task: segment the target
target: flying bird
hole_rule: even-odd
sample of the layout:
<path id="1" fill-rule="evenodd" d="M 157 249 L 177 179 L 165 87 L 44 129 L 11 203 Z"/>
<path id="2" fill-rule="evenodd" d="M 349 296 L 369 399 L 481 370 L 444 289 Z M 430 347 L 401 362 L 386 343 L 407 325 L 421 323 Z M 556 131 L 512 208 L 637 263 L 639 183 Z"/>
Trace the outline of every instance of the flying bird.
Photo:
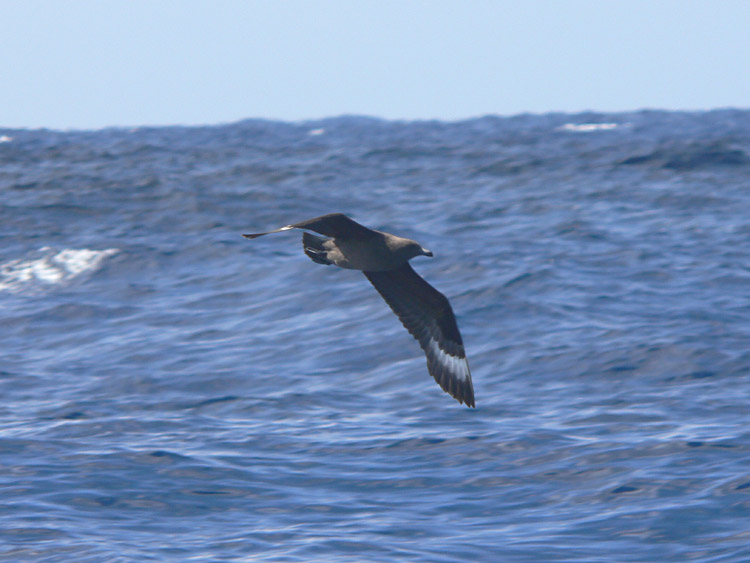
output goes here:
<path id="1" fill-rule="evenodd" d="M 362 271 L 411 334 L 419 343 L 426 355 L 428 371 L 442 388 L 462 404 L 474 408 L 475 404 L 471 375 L 462 340 L 451 305 L 446 297 L 430 285 L 412 269 L 408 261 L 417 256 L 433 257 L 433 253 L 412 240 L 367 228 L 341 213 L 333 213 L 261 233 L 243 234 L 245 238 L 252 239 L 265 235 L 295 229 L 313 231 L 327 238 L 303 232 L 302 240 L 305 254 L 317 263 Z"/>

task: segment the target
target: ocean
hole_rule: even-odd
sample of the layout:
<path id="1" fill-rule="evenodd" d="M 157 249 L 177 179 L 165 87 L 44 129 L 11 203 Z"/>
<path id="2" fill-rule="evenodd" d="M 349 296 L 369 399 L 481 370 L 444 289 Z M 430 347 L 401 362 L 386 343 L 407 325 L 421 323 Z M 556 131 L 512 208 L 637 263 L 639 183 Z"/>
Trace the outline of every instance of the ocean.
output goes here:
<path id="1" fill-rule="evenodd" d="M 457 122 L 381 120 L 353 115 L 300 123 L 254 120 L 216 126 L 115 128 L 92 131 L 0 130 L 0 561 L 378 561 L 482 562 L 750 561 L 750 110 L 489 116 Z M 422 351 L 361 273 L 315 264 L 303 254 L 299 230 L 246 241 L 240 234 L 267 230 L 332 212 L 343 212 L 369 227 L 415 239 L 435 253 L 411 262 L 420 275 L 451 299 L 472 369 L 477 409 L 460 406 L 430 378 Z"/>

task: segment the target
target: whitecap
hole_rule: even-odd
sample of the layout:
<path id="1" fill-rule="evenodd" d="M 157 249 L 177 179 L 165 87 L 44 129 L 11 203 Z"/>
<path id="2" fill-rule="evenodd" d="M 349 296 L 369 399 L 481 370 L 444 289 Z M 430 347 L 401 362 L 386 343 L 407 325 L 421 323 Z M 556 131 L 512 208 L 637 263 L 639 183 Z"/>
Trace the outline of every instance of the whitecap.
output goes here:
<path id="1" fill-rule="evenodd" d="M 103 250 L 79 249 L 67 249 L 59 250 L 48 247 L 43 247 L 29 256 L 0 264 L 0 291 L 19 292 L 31 290 L 48 288 L 59 285 L 64 285 L 100 269 L 106 259 L 118 253 L 119 249 L 112 248 Z"/>
<path id="2" fill-rule="evenodd" d="M 612 130 L 620 126 L 618 123 L 584 123 L 580 124 L 568 123 L 558 128 L 560 129 L 558 130 L 574 132 L 590 132 Z"/>

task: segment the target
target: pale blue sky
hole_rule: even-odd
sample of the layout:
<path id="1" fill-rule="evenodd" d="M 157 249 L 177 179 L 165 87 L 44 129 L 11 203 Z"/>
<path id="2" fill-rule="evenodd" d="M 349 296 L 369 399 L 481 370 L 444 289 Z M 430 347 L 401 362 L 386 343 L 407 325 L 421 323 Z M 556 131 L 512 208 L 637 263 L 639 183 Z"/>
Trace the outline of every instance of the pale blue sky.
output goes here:
<path id="1" fill-rule="evenodd" d="M 750 108 L 750 0 L 581 0 L 577 1 L 387 0 L 0 0 L 0 127 L 96 128 L 113 125 L 210 124 L 255 117 L 295 120 L 350 114 L 412 119 L 436 118 L 452 120 L 487 114 L 632 110 L 643 108 L 677 109 Z"/>

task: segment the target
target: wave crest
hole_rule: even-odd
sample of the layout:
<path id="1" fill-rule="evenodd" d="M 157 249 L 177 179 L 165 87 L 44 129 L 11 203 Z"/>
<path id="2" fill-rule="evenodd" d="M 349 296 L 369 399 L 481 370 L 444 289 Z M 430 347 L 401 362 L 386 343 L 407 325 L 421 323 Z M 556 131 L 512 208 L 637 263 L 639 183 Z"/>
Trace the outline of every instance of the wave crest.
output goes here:
<path id="1" fill-rule="evenodd" d="M 60 250 L 49 247 L 43 247 L 30 256 L 10 261 L 0 265 L 0 291 L 7 291 L 15 293 L 67 284 L 84 276 L 89 275 L 101 268 L 103 262 L 108 258 L 118 253 L 119 249 L 113 248 L 101 250 L 81 249 L 66 249 Z"/>

